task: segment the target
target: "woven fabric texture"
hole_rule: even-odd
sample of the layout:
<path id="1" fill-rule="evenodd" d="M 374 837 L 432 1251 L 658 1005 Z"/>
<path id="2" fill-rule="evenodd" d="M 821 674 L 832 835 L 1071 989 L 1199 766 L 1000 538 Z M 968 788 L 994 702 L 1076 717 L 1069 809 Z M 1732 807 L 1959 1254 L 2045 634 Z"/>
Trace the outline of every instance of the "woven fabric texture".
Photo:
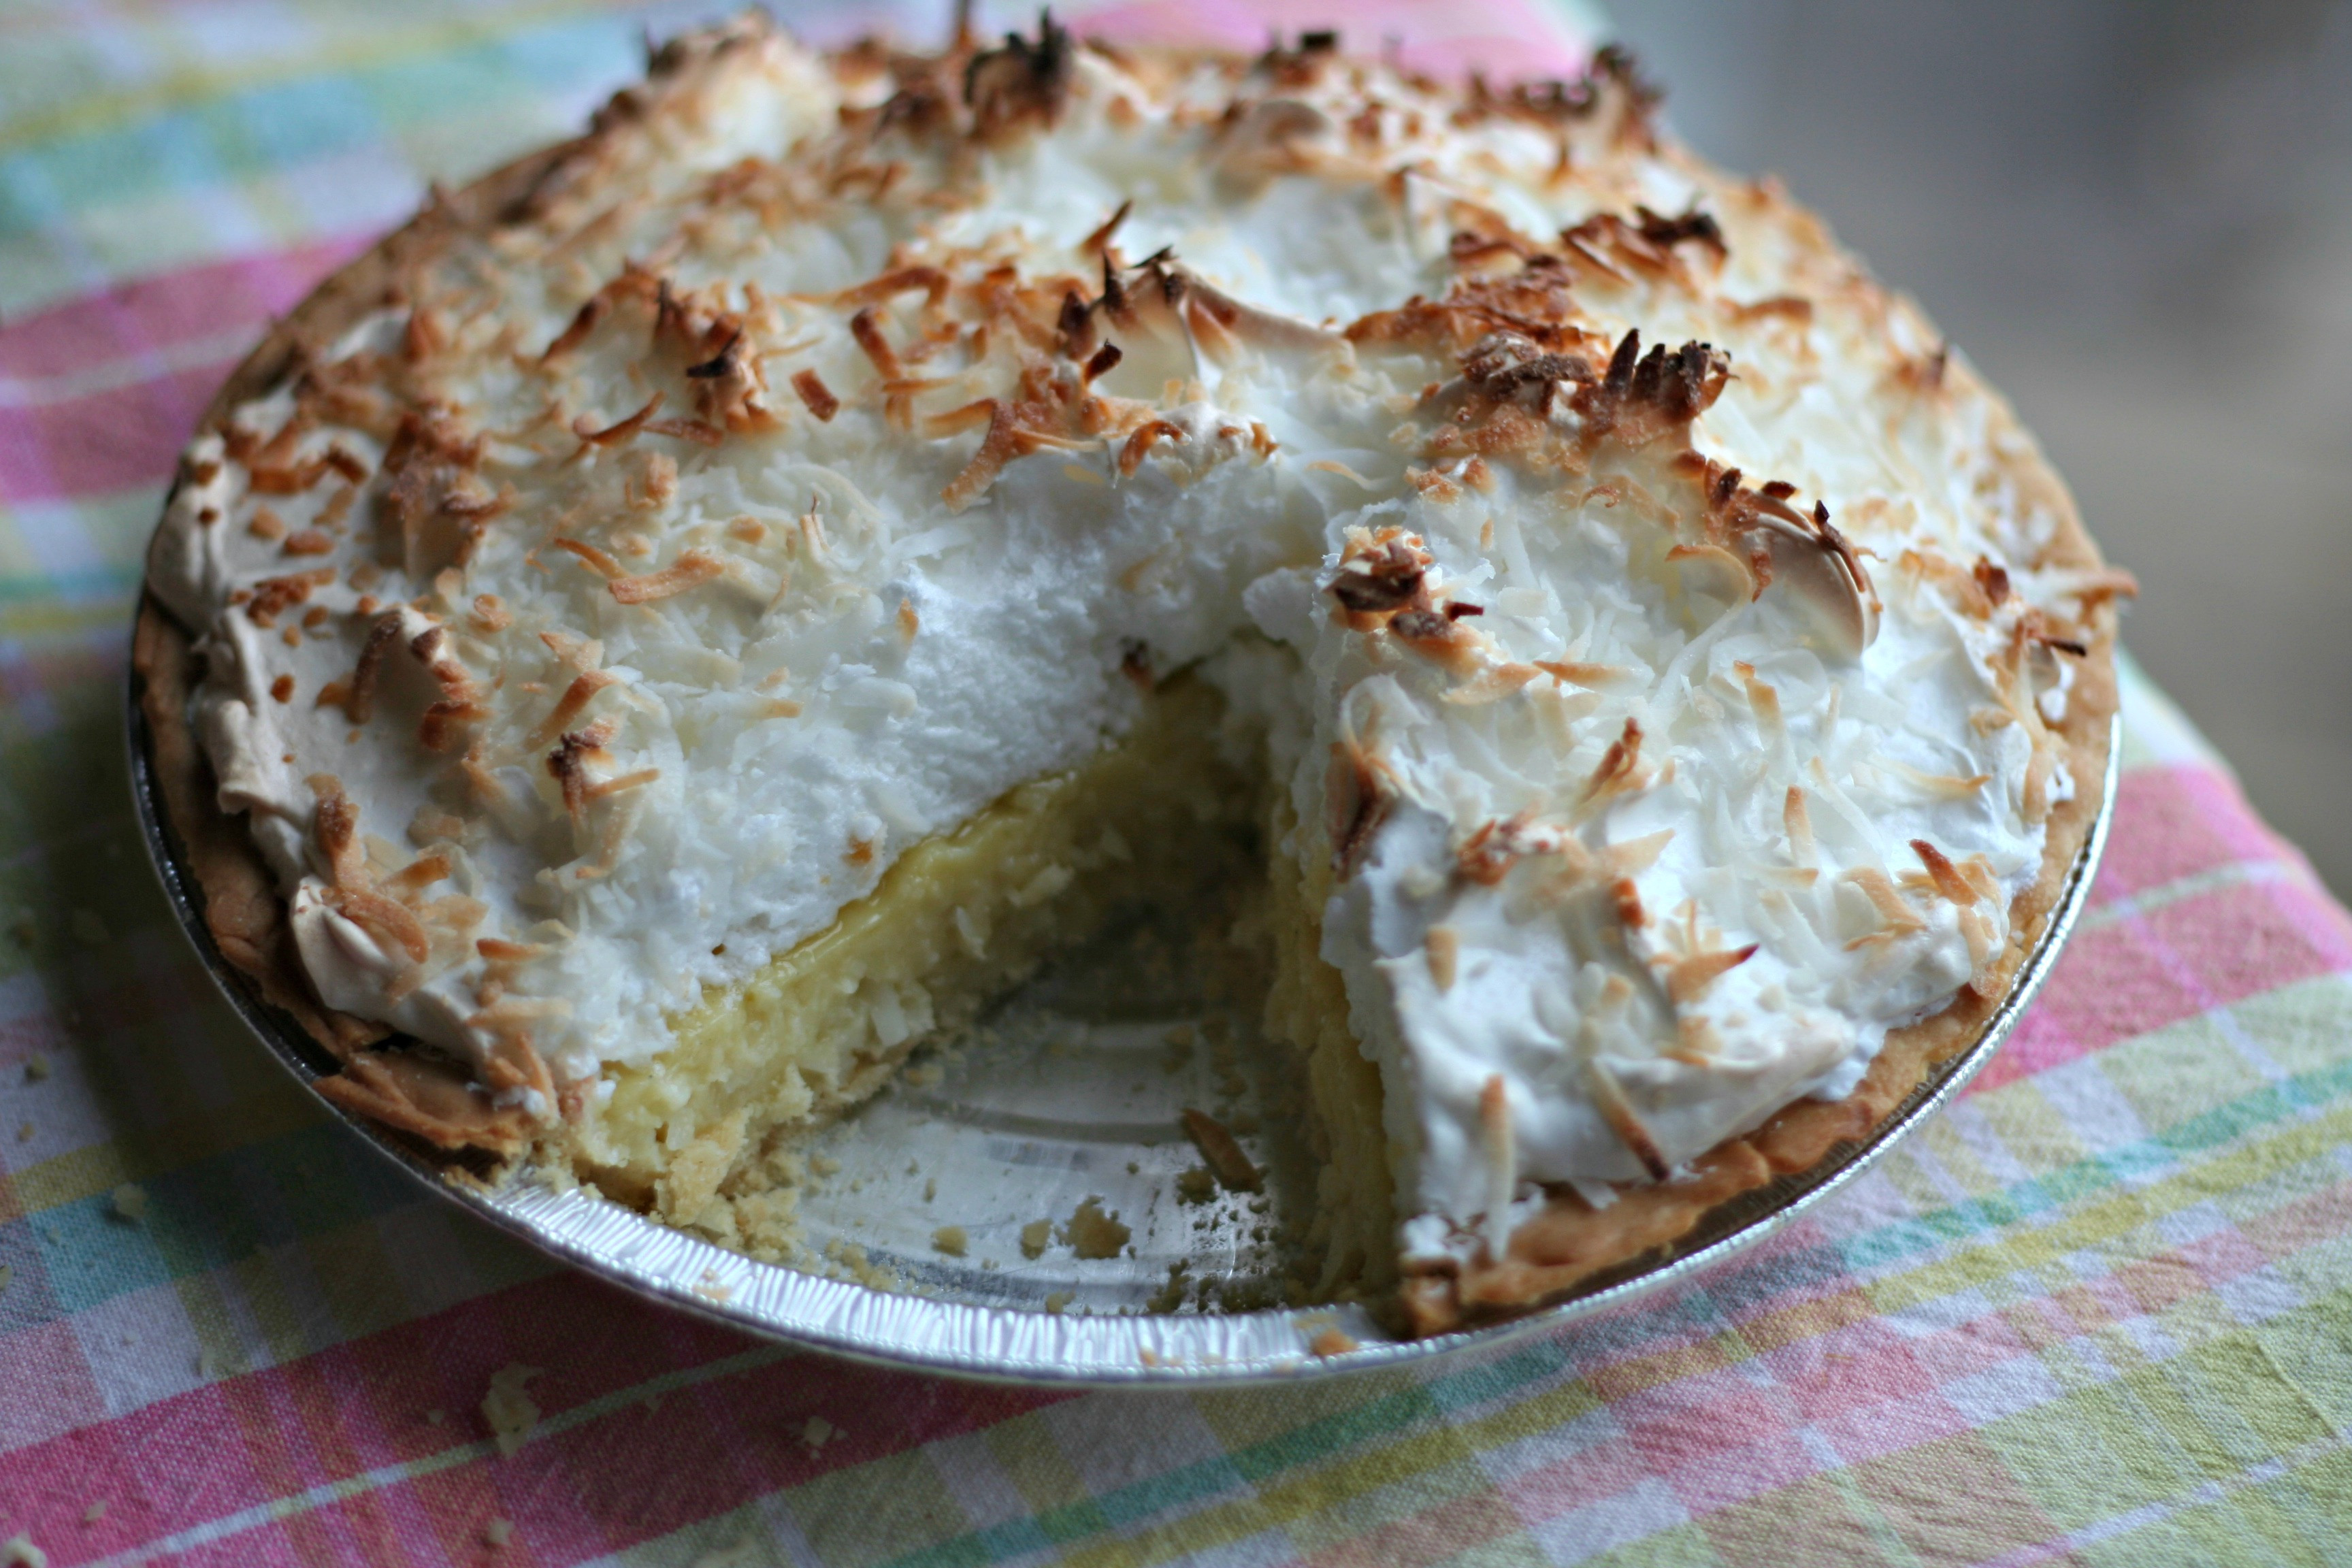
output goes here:
<path id="1" fill-rule="evenodd" d="M 988 1388 L 857 1368 L 730 1335 L 562 1270 L 401 1182 L 279 1075 L 213 994 L 145 867 L 126 791 L 121 696 L 139 558 L 175 452 L 205 398 L 269 317 L 415 205 L 427 177 L 458 179 L 568 129 L 641 63 L 639 38 L 707 14 L 561 0 L 21 0 L 0 10 L 0 1563 L 276 1564 L 1143 1564 L 2343 1563 L 2352 1552 L 2352 921 L 2245 805 L 2226 770 L 2143 678 L 2126 680 L 2127 766 L 2105 873 L 2045 997 L 1969 1095 L 1863 1182 L 1763 1248 L 1680 1289 L 1571 1330 L 1415 1371 L 1249 1392 L 1112 1395 Z M 1431 69 L 1560 70 L 1585 44 L 1573 16 L 1525 0 L 1332 5 L 1143 0 L 1069 10 L 1119 35 L 1243 42 L 1339 14 L 1360 38 L 1395 34 Z M 936 34 L 934 6 L 789 8 L 786 20 L 824 39 L 878 20 Z M 480 1411 L 494 1375 L 514 1367 L 539 1419 L 502 1453 Z"/>

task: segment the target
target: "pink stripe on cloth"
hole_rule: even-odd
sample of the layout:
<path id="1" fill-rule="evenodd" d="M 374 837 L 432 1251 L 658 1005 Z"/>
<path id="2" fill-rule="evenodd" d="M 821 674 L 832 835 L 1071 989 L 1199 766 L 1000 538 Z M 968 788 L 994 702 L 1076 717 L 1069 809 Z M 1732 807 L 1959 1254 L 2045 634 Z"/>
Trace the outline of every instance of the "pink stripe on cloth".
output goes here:
<path id="1" fill-rule="evenodd" d="M 2119 783 L 2116 822 L 2130 832 L 2118 832 L 2109 844 L 2091 900 L 2103 904 L 2179 879 L 2242 863 L 2302 864 L 2300 853 L 2270 832 L 2248 806 L 2235 783 L 2219 770 L 2188 764 L 2134 768 Z"/>
<path id="2" fill-rule="evenodd" d="M 2318 888 L 2302 855 L 2262 826 L 2231 780 L 2212 768 L 2179 765 L 2136 769 L 2121 782 L 2114 829 L 2091 903 L 2112 921 L 2075 933 L 2051 984 L 2010 1040 L 1970 1086 L 1969 1094 L 1988 1092 L 2132 1037 L 2283 985 L 2352 969 L 2352 918 Z M 2123 907 L 2137 892 L 2234 870 L 2240 876 L 2190 890 L 2142 914 Z M 2226 943 L 2209 940 L 2215 930 L 2232 933 Z"/>
<path id="3" fill-rule="evenodd" d="M 0 503 L 21 503 L 83 498 L 165 480 L 203 410 L 243 351 L 236 349 L 207 362 L 58 403 L 0 409 Z"/>
<path id="4" fill-rule="evenodd" d="M 106 1419 L 105 1401 L 95 1383 L 70 1321 L 55 1320 L 0 1336 L 0 1369 L 5 1369 L 5 1397 L 0 1397 L 0 1467 L 12 1467 L 7 1451 L 52 1435 Z"/>
<path id="5" fill-rule="evenodd" d="M 5 1456 L 9 1516 L 42 1540 L 75 1533 L 92 1497 L 110 1499 L 109 1526 L 134 1542 L 185 1532 L 390 1469 L 383 1483 L 318 1500 L 312 1524 L 274 1525 L 218 1562 L 270 1562 L 271 1540 L 283 1536 L 302 1562 L 305 1534 L 320 1531 L 344 1545 L 381 1533 L 389 1500 L 415 1488 L 433 1489 L 416 1517 L 447 1520 L 447 1494 L 477 1487 L 484 1461 L 469 1458 L 431 1478 L 399 1474 L 488 1436 L 478 1410 L 494 1373 L 516 1363 L 541 1370 L 525 1384 L 544 1422 L 621 1394 L 625 1401 L 534 1441 L 491 1467 L 502 1512 L 562 1561 L 603 1553 L 740 1506 L 764 1492 L 1014 1416 L 1071 1394 L 946 1382 L 805 1356 L 719 1371 L 730 1359 L 771 1346 L 646 1303 L 580 1275 L 562 1274 L 527 1283 L 277 1367 L 219 1382 L 101 1420 Z M 626 1399 L 655 1378 L 711 1374 L 661 1399 Z M 819 1449 L 800 1436 L 811 1417 L 822 1417 L 840 1432 Z M 647 1452 L 665 1456 L 657 1467 L 635 1463 Z"/>
<path id="6" fill-rule="evenodd" d="M 0 379 L 22 381 L 80 375 L 106 363 L 236 328 L 259 325 L 300 300 L 321 278 L 370 242 L 362 236 L 320 238 L 295 247 L 199 265 L 125 282 L 99 293 L 68 300 L 0 326 Z"/>
<path id="7" fill-rule="evenodd" d="M 1302 31 L 1336 27 L 1350 51 L 1370 55 L 1391 36 L 1405 39 L 1397 52 L 1405 66 L 1446 79 L 1480 69 L 1502 80 L 1578 74 L 1586 64 L 1593 40 L 1580 37 L 1557 8 L 1528 0 L 1486 0 L 1471 5 L 1427 0 L 1368 8 L 1333 5 L 1330 0 L 1129 0 L 1087 11 L 1079 30 L 1118 41 L 1261 49 L 1276 35 L 1292 43 Z M 1369 9 L 1377 11 L 1377 23 L 1349 25 Z"/>
<path id="8" fill-rule="evenodd" d="M 367 240 L 348 237 L 164 274 L 62 304 L 0 327 L 0 504 L 76 499 L 164 481 L 213 392 L 272 318 L 288 310 Z"/>

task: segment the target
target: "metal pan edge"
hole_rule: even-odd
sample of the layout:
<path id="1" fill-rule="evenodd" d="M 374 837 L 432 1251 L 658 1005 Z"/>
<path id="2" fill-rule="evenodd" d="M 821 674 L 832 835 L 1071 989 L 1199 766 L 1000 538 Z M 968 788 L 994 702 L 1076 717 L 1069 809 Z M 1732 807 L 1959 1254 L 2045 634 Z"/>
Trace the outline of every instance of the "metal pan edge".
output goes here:
<path id="1" fill-rule="evenodd" d="M 541 1252 L 634 1294 L 752 1334 L 871 1364 L 988 1382 L 1094 1387 L 1246 1385 L 1393 1367 L 1502 1344 L 1561 1327 L 1697 1276 L 1801 1219 L 1864 1173 L 1964 1089 L 2011 1034 L 2051 973 L 2084 904 L 2108 837 L 2121 769 L 2121 717 L 2116 720 L 2100 805 L 2041 939 L 1977 1041 L 1930 1076 L 1872 1137 L 1839 1161 L 1776 1183 L 1763 1202 L 1719 1234 L 1572 1300 L 1506 1321 L 1413 1341 L 1364 1340 L 1333 1354 L 1310 1353 L 1309 1340 L 1335 1321 L 1331 1311 L 1313 1309 L 1195 1315 L 1060 1315 L 888 1292 L 751 1259 L 579 1191 L 561 1192 L 523 1178 L 489 1189 L 453 1182 L 419 1152 L 315 1093 L 316 1048 L 295 1025 L 264 1003 L 219 954 L 204 918 L 201 890 L 181 861 L 156 779 L 134 675 L 126 700 L 130 784 L 143 840 L 175 919 L 226 1001 L 271 1056 L 327 1110 L 414 1181 Z"/>

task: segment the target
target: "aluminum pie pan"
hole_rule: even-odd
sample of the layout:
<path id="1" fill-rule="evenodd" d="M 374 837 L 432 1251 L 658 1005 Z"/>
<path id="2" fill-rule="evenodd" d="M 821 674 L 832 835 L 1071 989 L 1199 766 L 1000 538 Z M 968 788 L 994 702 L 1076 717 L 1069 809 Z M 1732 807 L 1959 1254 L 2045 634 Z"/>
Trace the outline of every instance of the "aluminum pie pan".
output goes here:
<path id="1" fill-rule="evenodd" d="M 546 1254 L 631 1293 L 755 1335 L 876 1365 L 988 1381 L 1079 1386 L 1241 1385 L 1400 1366 L 1551 1331 L 1702 1274 L 1807 1215 L 1877 1163 L 1963 1090 L 2013 1031 L 2053 967 L 2086 899 L 2107 839 L 2121 766 L 2117 719 L 2098 807 L 2037 945 L 1974 1042 L 1939 1065 L 1865 1141 L 1710 1212 L 1675 1248 L 1611 1271 L 1571 1299 L 1507 1321 L 1416 1340 L 1396 1340 L 1359 1306 L 1204 1310 L 1210 1288 L 1269 1266 L 1268 1219 L 1234 1194 L 1200 1205 L 1175 1203 L 1175 1178 L 1194 1162 L 1174 1122 L 1174 1105 L 1205 1099 L 1204 1074 L 1234 1089 L 1234 1058 L 1176 1043 L 1208 1032 L 1106 963 L 1018 997 L 977 1040 L 916 1072 L 813 1145 L 824 1161 L 843 1161 L 802 1208 L 827 1275 L 753 1259 L 584 1192 L 520 1178 L 491 1186 L 455 1181 L 419 1147 L 315 1094 L 332 1060 L 220 954 L 204 917 L 204 897 L 171 827 L 133 677 L 128 709 L 130 781 L 143 838 L 173 913 L 225 999 L 266 1050 L 353 1133 L 421 1186 Z M 1069 1215 L 1076 1194 L 1097 1197 L 1137 1235 L 1129 1255 L 1080 1260 L 1064 1245 L 1034 1258 L 1004 1242 L 1024 1223 Z M 1273 1174 L 1282 1169 L 1280 1126 L 1245 1142 Z M 943 1251 L 933 1219 L 963 1232 L 961 1258 Z M 1237 1104 L 1274 1091 L 1245 1083 Z"/>

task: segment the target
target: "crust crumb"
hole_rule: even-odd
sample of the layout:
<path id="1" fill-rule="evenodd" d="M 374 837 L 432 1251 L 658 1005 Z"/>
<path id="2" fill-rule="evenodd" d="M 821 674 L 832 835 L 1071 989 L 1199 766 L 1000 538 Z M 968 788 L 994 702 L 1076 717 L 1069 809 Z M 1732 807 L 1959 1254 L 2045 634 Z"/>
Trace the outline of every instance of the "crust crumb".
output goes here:
<path id="1" fill-rule="evenodd" d="M 1116 1257 L 1127 1246 L 1132 1235 L 1130 1227 L 1119 1222 L 1117 1213 L 1103 1211 L 1099 1197 L 1091 1195 L 1082 1201 L 1068 1220 L 1060 1228 L 1060 1237 L 1082 1259 L 1103 1259 Z"/>
<path id="2" fill-rule="evenodd" d="M 541 1410 L 524 1389 L 528 1381 L 541 1374 L 541 1369 L 516 1363 L 492 1373 L 488 1392 L 480 1403 L 480 1411 L 501 1457 L 510 1456 L 528 1441 L 541 1416 Z"/>

